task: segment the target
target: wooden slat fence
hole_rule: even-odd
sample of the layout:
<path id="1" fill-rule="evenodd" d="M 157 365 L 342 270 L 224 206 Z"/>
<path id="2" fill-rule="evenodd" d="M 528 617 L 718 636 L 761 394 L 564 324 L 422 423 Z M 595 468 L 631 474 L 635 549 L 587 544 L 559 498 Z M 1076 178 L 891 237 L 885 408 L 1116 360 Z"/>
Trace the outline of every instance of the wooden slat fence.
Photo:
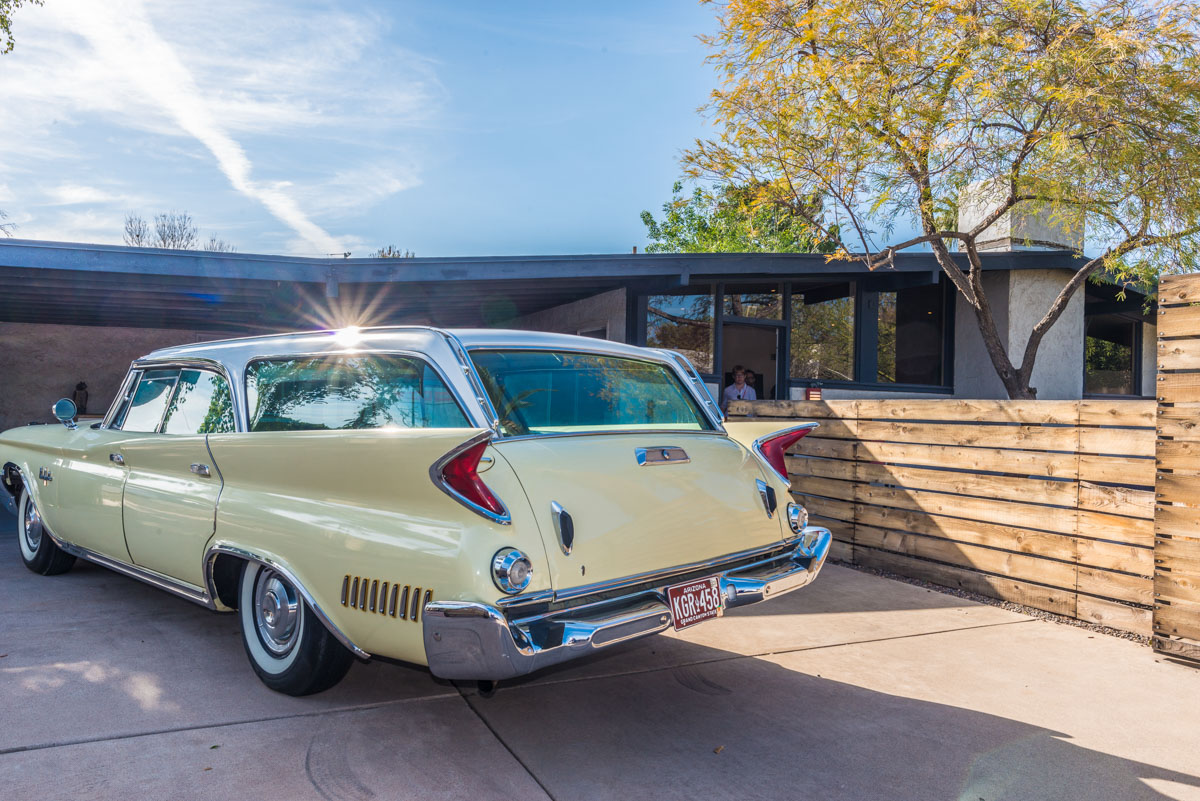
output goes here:
<path id="1" fill-rule="evenodd" d="M 1155 649 L 1166 653 L 1200 660 L 1200 275 L 1170 276 L 1160 281 L 1158 319 L 1158 373 L 1156 391 L 1158 402 L 1157 477 L 1156 492 L 1153 642 Z"/>
<path id="2" fill-rule="evenodd" d="M 1155 401 L 830 400 L 825 402 L 781 401 L 741 402 L 731 405 L 731 420 L 779 418 L 781 428 L 794 420 L 816 420 L 822 425 L 797 445 L 789 459 L 794 494 L 835 536 L 834 557 L 1146 635 L 1150 634 L 1155 587 L 1154 545 Z"/>

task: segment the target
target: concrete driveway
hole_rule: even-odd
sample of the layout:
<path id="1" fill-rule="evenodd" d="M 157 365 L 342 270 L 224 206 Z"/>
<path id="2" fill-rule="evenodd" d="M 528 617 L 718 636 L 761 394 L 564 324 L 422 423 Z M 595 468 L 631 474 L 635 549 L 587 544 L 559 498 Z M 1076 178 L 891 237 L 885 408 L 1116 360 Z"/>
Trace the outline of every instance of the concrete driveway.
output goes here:
<path id="1" fill-rule="evenodd" d="M 315 697 L 296 699 L 274 694 L 260 684 L 247 664 L 233 616 L 217 615 L 85 562 L 59 578 L 36 577 L 20 564 L 13 519 L 0 512 L 0 799 L 539 799 L 958 799 L 965 801 L 1008 799 L 1200 799 L 1200 671 L 1156 657 L 1146 647 L 834 566 L 806 591 L 740 611 L 679 636 L 646 639 L 600 658 L 505 686 L 490 700 L 413 668 L 377 663 L 355 665 L 342 685 Z"/>

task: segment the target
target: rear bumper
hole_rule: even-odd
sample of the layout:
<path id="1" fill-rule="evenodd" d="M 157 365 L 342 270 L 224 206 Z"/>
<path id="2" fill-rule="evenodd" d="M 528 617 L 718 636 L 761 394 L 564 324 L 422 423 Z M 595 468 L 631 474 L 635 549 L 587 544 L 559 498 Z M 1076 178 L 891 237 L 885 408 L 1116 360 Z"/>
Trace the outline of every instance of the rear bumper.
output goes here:
<path id="1" fill-rule="evenodd" d="M 495 606 L 473 602 L 437 601 L 425 605 L 423 637 L 428 663 L 433 674 L 446 679 L 473 680 L 499 680 L 524 675 L 546 667 L 582 657 L 612 645 L 665 630 L 671 626 L 671 610 L 665 599 L 666 585 L 629 596 L 522 619 Z M 728 609 L 767 600 L 805 586 L 817 576 L 829 552 L 831 536 L 827 529 L 809 526 L 789 550 L 756 564 L 744 565 L 723 572 L 715 570 Z"/>

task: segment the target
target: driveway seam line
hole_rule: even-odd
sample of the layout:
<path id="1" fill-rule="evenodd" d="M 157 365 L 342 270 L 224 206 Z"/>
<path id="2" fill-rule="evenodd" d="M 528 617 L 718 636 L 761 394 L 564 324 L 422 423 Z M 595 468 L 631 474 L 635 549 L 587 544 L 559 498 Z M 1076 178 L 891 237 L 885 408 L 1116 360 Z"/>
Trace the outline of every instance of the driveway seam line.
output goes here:
<path id="1" fill-rule="evenodd" d="M 174 727 L 141 732 L 92 737 L 58 742 L 44 743 L 0 748 L 0 756 L 79 745 L 125 740 L 167 734 L 269 722 L 298 718 L 313 717 L 326 714 L 349 713 L 372 710 L 394 705 L 449 699 L 455 698 L 455 693 L 446 692 L 436 695 L 394 700 L 367 704 L 330 708 L 257 718 Z"/>
<path id="2" fill-rule="evenodd" d="M 480 712 L 472 702 L 470 698 L 457 683 L 454 684 L 460 696 L 472 712 L 493 736 L 496 740 L 512 757 L 541 789 L 550 801 L 558 801 L 555 797 L 541 780 L 516 752 L 512 749 L 495 728 Z"/>

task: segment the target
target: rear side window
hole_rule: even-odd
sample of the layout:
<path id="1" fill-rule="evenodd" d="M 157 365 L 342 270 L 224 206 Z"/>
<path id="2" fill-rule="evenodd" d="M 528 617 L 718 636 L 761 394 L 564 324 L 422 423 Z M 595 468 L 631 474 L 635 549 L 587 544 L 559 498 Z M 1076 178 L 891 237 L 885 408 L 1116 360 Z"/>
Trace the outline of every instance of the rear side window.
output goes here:
<path id="1" fill-rule="evenodd" d="M 264 360 L 253 362 L 247 367 L 246 382 L 250 431 L 319 430 L 363 429 L 388 427 L 411 428 L 447 428 L 470 427 L 470 423 L 436 371 L 416 357 L 388 354 L 340 355 Z"/>
<path id="2" fill-rule="evenodd" d="M 130 402 L 122 409 L 112 427 L 125 431 L 134 432 L 153 432 L 157 431 L 180 372 L 174 368 L 166 370 L 148 370 L 143 373 L 133 391 Z"/>
<path id="3" fill-rule="evenodd" d="M 613 430 L 673 430 L 688 431 L 711 430 L 712 426 L 671 369 L 659 363 L 605 355 L 554 351 L 473 350 L 470 354 L 501 421 L 502 434 L 515 436 Z"/>
<path id="4" fill-rule="evenodd" d="M 175 392 L 167 408 L 163 432 L 175 435 L 228 433 L 235 431 L 232 400 L 229 385 L 223 377 L 215 373 L 202 370 L 185 369 L 180 372 Z"/>

